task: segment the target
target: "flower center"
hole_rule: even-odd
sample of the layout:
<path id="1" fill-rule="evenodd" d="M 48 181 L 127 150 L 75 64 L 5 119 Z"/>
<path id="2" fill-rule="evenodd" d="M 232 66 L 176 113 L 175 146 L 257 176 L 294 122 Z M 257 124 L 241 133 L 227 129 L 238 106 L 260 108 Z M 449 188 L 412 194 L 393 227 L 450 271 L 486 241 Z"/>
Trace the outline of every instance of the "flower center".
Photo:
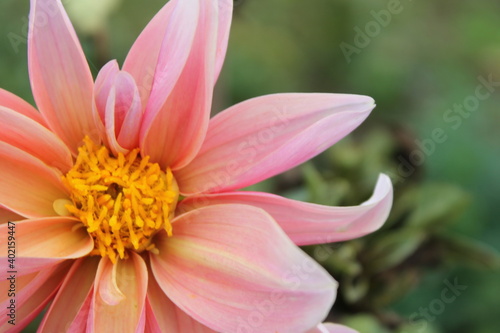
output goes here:
<path id="1" fill-rule="evenodd" d="M 119 258 L 127 258 L 127 249 L 141 252 L 145 250 L 156 251 L 155 245 L 152 241 L 153 236 L 162 229 L 172 236 L 172 226 L 170 222 L 175 210 L 179 193 L 177 184 L 170 169 L 162 171 L 157 163 L 149 163 L 149 156 L 141 157 L 137 148 L 125 155 L 120 152 L 116 158 L 111 155 L 106 147 L 96 145 L 86 136 L 83 144 L 80 148 L 74 167 L 63 177 L 63 182 L 70 191 L 71 202 L 64 206 L 68 212 L 80 219 L 94 240 L 95 248 L 90 254 L 95 255 L 108 256 L 113 263 Z"/>

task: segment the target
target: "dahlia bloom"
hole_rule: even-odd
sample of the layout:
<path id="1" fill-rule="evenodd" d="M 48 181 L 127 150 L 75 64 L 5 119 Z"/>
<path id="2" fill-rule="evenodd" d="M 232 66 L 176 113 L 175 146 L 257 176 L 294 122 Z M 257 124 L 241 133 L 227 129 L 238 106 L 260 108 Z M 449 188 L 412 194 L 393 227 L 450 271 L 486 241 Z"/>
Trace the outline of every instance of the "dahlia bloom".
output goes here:
<path id="1" fill-rule="evenodd" d="M 335 299 L 337 284 L 329 274 L 296 246 L 346 240 L 372 232 L 384 223 L 392 203 L 392 186 L 387 176 L 381 174 L 372 197 L 358 207 L 325 207 L 258 192 L 238 192 L 234 191 L 285 171 L 317 155 L 357 127 L 375 106 L 371 97 L 329 94 L 281 94 L 260 97 L 238 104 L 209 119 L 214 84 L 221 69 L 227 45 L 232 11 L 232 0 L 171 0 L 153 19 L 134 44 L 121 69 L 115 60 L 105 65 L 94 81 L 78 40 L 59 0 L 31 0 L 28 52 L 30 81 L 38 110 L 11 93 L 0 89 L 0 221 L 1 259 L 0 331 L 19 331 L 49 304 L 39 332 L 321 332 L 349 330 L 332 324 L 321 325 Z M 8 322 L 11 297 L 7 294 L 13 273 L 15 282 L 15 326 Z M 7 242 L 15 242 L 16 259 L 7 261 Z"/>

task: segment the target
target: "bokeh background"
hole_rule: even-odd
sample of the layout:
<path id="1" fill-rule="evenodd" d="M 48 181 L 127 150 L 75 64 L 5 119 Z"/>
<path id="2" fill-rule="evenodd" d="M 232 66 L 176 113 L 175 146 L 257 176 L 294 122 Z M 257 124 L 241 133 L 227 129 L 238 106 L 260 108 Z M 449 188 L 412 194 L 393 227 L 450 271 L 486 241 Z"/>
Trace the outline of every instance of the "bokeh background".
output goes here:
<path id="1" fill-rule="evenodd" d="M 379 172 L 390 174 L 395 186 L 394 209 L 386 225 L 376 233 L 359 240 L 305 249 L 332 273 L 340 283 L 339 296 L 329 319 L 348 324 L 363 333 L 405 332 L 453 332 L 497 333 L 500 326 L 498 311 L 500 303 L 499 245 L 500 235 L 500 149 L 498 132 L 500 124 L 500 2 L 493 0 L 460 1 L 362 0 L 237 0 L 227 59 L 216 89 L 214 113 L 243 100 L 261 95 L 282 92 L 338 92 L 371 95 L 377 102 L 377 107 L 367 121 L 348 137 L 312 161 L 254 187 L 293 198 L 329 205 L 356 205 L 369 198 Z M 123 62 L 129 48 L 142 29 L 163 4 L 164 0 L 70 0 L 66 2 L 94 73 L 111 58 Z M 32 102 L 27 71 L 26 40 L 29 1 L 1 0 L 0 5 L 0 86 Z M 35 331 L 36 322 L 28 330 Z"/>

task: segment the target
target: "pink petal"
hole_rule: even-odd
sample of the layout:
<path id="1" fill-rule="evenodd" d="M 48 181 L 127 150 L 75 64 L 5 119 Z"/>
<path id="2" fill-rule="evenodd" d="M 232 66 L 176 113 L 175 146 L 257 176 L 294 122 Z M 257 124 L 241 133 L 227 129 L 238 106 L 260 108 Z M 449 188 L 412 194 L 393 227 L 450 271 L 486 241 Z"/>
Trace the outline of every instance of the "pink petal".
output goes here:
<path id="1" fill-rule="evenodd" d="M 86 323 L 88 315 L 88 308 L 86 308 L 86 301 L 90 299 L 92 295 L 93 286 L 100 257 L 90 257 L 77 260 L 71 267 L 70 271 L 66 275 L 64 280 L 54 300 L 50 306 L 37 332 L 84 332 L 86 328 Z"/>
<path id="2" fill-rule="evenodd" d="M 179 77 L 189 54 L 194 37 L 199 4 L 196 0 L 183 1 L 177 0 L 172 0 L 165 5 L 151 21 L 138 38 L 132 47 L 123 66 L 123 70 L 131 74 L 138 85 L 143 107 L 146 107 L 154 83 L 162 86 L 168 96 Z"/>
<path id="3" fill-rule="evenodd" d="M 334 300 L 336 292 L 336 283 L 325 270 L 293 244 L 272 218 L 261 209 L 244 205 L 217 205 L 194 210 L 178 217 L 173 222 L 173 237 L 167 237 L 165 232 L 157 235 L 158 255 L 150 255 L 153 274 L 161 288 L 176 305 L 196 320 L 216 331 L 233 332 L 248 330 L 258 321 L 259 332 L 302 332 L 313 327 L 326 317 Z"/>
<path id="4" fill-rule="evenodd" d="M 175 175 L 182 193 L 187 194 L 228 191 L 251 185 L 296 166 L 322 152 L 352 131 L 366 118 L 374 106 L 374 101 L 369 97 L 353 95 L 323 94 L 280 94 L 260 97 L 238 104 L 219 114 L 211 120 L 206 139 L 198 155 L 187 167 L 177 171 Z"/>
<path id="5" fill-rule="evenodd" d="M 75 153 L 84 136 L 98 137 L 95 131 L 95 125 L 92 113 L 92 101 L 93 79 L 76 34 L 65 12 L 60 0 L 31 0 L 31 7 L 28 44 L 28 50 L 29 70 L 33 93 L 37 104 L 40 110 L 50 127 L 68 146 Z"/>
<path id="6" fill-rule="evenodd" d="M 125 111 L 117 113 L 123 115 L 123 119 L 117 124 L 118 128 L 117 133 L 117 140 L 119 144 L 127 149 L 137 148 L 139 145 L 139 138 L 140 126 L 142 122 L 142 107 L 138 90 L 134 80 L 127 72 L 121 72 L 118 76 L 116 81 L 117 105 L 117 110 L 123 109 Z"/>
<path id="7" fill-rule="evenodd" d="M 69 264 L 65 263 L 28 275 L 22 276 L 16 276 L 15 283 L 16 294 L 15 299 L 15 314 L 16 316 L 15 321 L 16 325 L 14 327 L 6 321 L 11 318 L 6 315 L 10 312 L 7 308 L 10 304 L 11 297 L 2 297 L 7 295 L 7 291 L 0 296 L 1 302 L 0 315 L 2 319 L 0 323 L 0 332 L 18 332 L 27 325 L 43 310 L 46 305 L 53 297 L 69 268 Z M 10 281 L 3 279 L 0 282 L 1 291 L 7 290 L 10 286 Z"/>
<path id="8" fill-rule="evenodd" d="M 106 141 L 113 154 L 116 156 L 120 153 L 127 154 L 128 150 L 120 146 L 117 141 L 116 137 L 116 133 L 115 108 L 117 103 L 116 92 L 115 88 L 113 87 L 110 92 L 107 103 L 105 117 L 105 123 Z"/>
<path id="9" fill-rule="evenodd" d="M 358 333 L 357 331 L 345 326 L 337 324 L 328 323 L 324 323 L 317 326 L 316 328 L 309 331 L 306 333 Z"/>
<path id="10" fill-rule="evenodd" d="M 143 332 L 145 325 L 145 303 L 148 280 L 147 268 L 142 258 L 134 252 L 130 252 L 128 259 L 122 260 L 118 260 L 116 264 L 112 264 L 108 258 L 103 258 L 100 262 L 97 272 L 94 289 L 93 302 L 87 328 L 87 330 L 99 332 Z"/>
<path id="11" fill-rule="evenodd" d="M 99 142 L 103 143 L 105 146 L 110 147 L 109 141 L 107 137 L 107 133 L 105 125 L 106 109 L 111 90 L 113 86 L 116 75 L 120 72 L 118 64 L 116 60 L 112 60 L 102 67 L 97 76 L 93 93 L 92 113 L 96 127 L 95 129 L 100 138 Z M 113 143 L 116 144 L 116 138 Z"/>
<path id="12" fill-rule="evenodd" d="M 0 206 L 0 225 L 8 222 L 9 221 L 15 221 L 22 220 L 25 218 L 15 213 L 4 207 Z"/>
<path id="13" fill-rule="evenodd" d="M 173 28 L 179 30 L 188 29 L 184 26 L 194 17 L 198 18 L 196 25 L 196 33 L 192 44 L 170 44 L 164 43 L 163 47 L 168 50 L 178 47 L 182 49 L 190 48 L 190 53 L 185 63 L 176 58 L 160 57 L 151 94 L 144 117 L 144 121 L 141 131 L 141 147 L 144 154 L 151 156 L 152 161 L 160 163 L 163 167 L 169 166 L 174 170 L 187 164 L 193 159 L 200 147 L 205 136 L 209 120 L 213 89 L 215 81 L 215 61 L 217 44 L 218 22 L 218 6 L 216 0 L 190 1 L 184 3 L 192 2 L 191 7 L 184 13 L 182 24 L 176 25 L 172 22 Z M 182 66 L 182 72 L 176 81 L 171 80 L 172 76 L 162 74 Z M 183 1 L 177 7 L 182 7 Z"/>
<path id="14" fill-rule="evenodd" d="M 0 235 L 1 245 L 0 260 L 6 261 L 9 232 L 14 230 L 15 237 L 16 253 L 15 269 L 18 275 L 23 275 L 38 271 L 44 268 L 54 265 L 67 259 L 75 259 L 86 255 L 93 249 L 94 245 L 93 240 L 83 228 L 78 227 L 83 226 L 79 220 L 66 217 L 54 217 L 50 218 L 35 219 L 20 221 L 15 223 L 13 229 L 11 224 L 4 224 L 0 225 Z M 8 272 L 5 270 L 0 272 L 0 276 L 3 280 Z"/>
<path id="15" fill-rule="evenodd" d="M 178 332 L 201 333 L 217 333 L 215 331 L 198 322 L 188 315 L 178 307 L 167 297 L 154 278 L 150 278 L 148 285 L 148 300 L 146 318 L 146 331 L 155 332 Z"/>
<path id="16" fill-rule="evenodd" d="M 133 79 L 129 73 L 121 72 L 116 77 L 115 81 L 108 98 L 105 117 L 105 122 L 107 137 L 110 147 L 115 155 L 119 152 L 126 154 L 129 150 L 138 147 L 139 143 L 139 133 L 142 115 L 142 109 L 137 88 Z"/>
<path id="17" fill-rule="evenodd" d="M 179 203 L 178 212 L 190 211 L 205 206 L 223 204 L 246 204 L 262 208 L 274 218 L 292 240 L 298 245 L 320 244 L 341 241 L 361 237 L 374 231 L 381 227 L 387 218 L 392 205 L 393 191 L 390 178 L 385 175 L 380 175 L 376 188 L 371 198 L 359 206 L 345 207 L 331 207 L 302 202 L 284 198 L 276 195 L 256 192 L 238 192 L 196 196 L 187 198 Z"/>
<path id="18" fill-rule="evenodd" d="M 233 10 L 233 0 L 218 0 L 219 12 L 219 19 L 217 41 L 217 47 L 215 76 L 218 77 L 223 65 L 227 49 L 232 18 Z"/>
<path id="19" fill-rule="evenodd" d="M 2 106 L 13 110 L 32 119 L 42 125 L 47 127 L 45 121 L 40 113 L 30 104 L 25 101 L 19 97 L 5 90 L 0 88 L 0 106 Z"/>
<path id="20" fill-rule="evenodd" d="M 23 151 L 4 142 L 0 142 L 0 173 L 2 176 L 2 182 L 0 188 L 0 205 L 1 205 L 18 214 L 28 217 L 57 216 L 53 208 L 53 202 L 58 199 L 67 198 L 66 190 L 61 181 L 61 173 L 57 170 L 51 168 L 35 157 Z"/>
<path id="21" fill-rule="evenodd" d="M 132 76 L 126 72 L 119 71 L 117 61 L 111 61 L 103 67 L 97 78 L 94 92 L 95 104 L 99 119 L 97 120 L 100 126 L 106 134 L 105 140 L 115 155 L 119 152 L 126 154 L 131 149 L 138 147 L 139 143 L 139 133 L 142 120 L 142 108 L 138 89 Z"/>
<path id="22" fill-rule="evenodd" d="M 64 143 L 52 132 L 37 122 L 15 111 L 0 106 L 0 140 L 18 148 L 45 162 L 46 164 L 57 168 L 64 172 L 69 171 L 73 163 L 71 153 Z"/>
<path id="23" fill-rule="evenodd" d="M 118 64 L 116 60 L 112 60 L 107 63 L 98 73 L 94 87 L 94 95 L 95 105 L 99 115 L 100 120 L 104 123 L 105 117 L 105 112 L 109 94 L 114 84 L 116 77 L 120 71 Z"/>

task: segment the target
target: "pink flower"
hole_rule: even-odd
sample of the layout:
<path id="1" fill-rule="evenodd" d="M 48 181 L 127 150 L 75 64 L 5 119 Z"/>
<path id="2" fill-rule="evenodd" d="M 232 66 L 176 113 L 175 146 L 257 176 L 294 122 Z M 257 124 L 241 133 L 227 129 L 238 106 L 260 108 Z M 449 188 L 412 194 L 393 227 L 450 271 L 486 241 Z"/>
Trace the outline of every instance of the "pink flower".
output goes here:
<path id="1" fill-rule="evenodd" d="M 115 60 L 107 64 L 94 81 L 75 33 L 59 0 L 32 0 L 28 46 L 29 72 L 34 97 L 39 111 L 12 94 L 0 89 L 0 224 L 2 290 L 9 289 L 11 274 L 15 274 L 15 327 L 4 320 L 0 324 L 0 331 L 20 331 L 51 301 L 39 331 L 44 332 L 145 332 L 305 332 L 312 329 L 326 317 L 335 299 L 336 283 L 330 275 L 296 246 L 346 240 L 372 232 L 383 224 L 392 204 L 392 186 L 387 176 L 381 175 L 372 198 L 358 207 L 328 207 L 294 201 L 270 194 L 254 192 L 233 192 L 296 166 L 325 150 L 357 127 L 375 106 L 371 97 L 328 94 L 280 94 L 256 98 L 234 106 L 209 120 L 213 88 L 225 57 L 232 11 L 232 0 L 171 0 L 155 17 L 134 44 L 121 70 Z M 2 319 L 8 315 L 11 297 L 2 291 L 0 311 Z M 7 261 L 8 245 L 16 249 L 16 259 Z"/>

